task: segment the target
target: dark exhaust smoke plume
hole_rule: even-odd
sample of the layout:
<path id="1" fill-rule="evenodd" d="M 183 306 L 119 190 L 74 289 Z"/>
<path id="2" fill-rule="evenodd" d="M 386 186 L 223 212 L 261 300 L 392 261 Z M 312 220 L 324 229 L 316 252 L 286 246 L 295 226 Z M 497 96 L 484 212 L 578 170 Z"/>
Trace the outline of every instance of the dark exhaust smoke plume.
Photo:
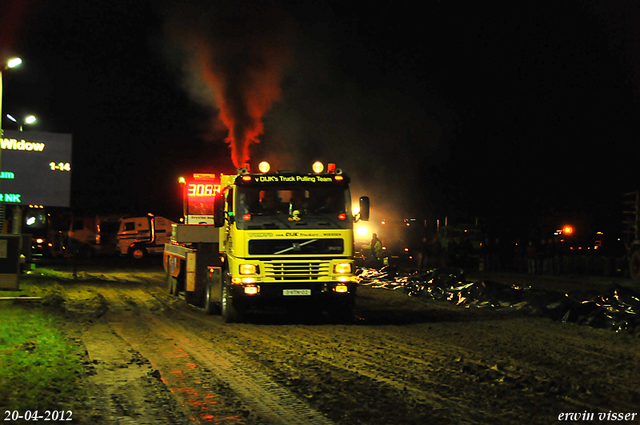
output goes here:
<path id="1" fill-rule="evenodd" d="M 229 132 L 226 140 L 230 147 L 232 160 L 237 168 L 249 162 L 251 145 L 259 142 L 259 137 L 264 131 L 263 116 L 280 96 L 280 80 L 288 56 L 287 45 L 290 22 L 288 16 L 279 6 L 277 2 L 268 1 L 247 3 L 232 1 L 216 1 L 212 2 L 176 2 L 166 4 L 166 39 L 171 48 L 171 60 L 179 60 L 185 86 L 193 99 L 218 111 L 219 123 L 212 123 L 212 132 L 218 132 L 221 122 Z"/>

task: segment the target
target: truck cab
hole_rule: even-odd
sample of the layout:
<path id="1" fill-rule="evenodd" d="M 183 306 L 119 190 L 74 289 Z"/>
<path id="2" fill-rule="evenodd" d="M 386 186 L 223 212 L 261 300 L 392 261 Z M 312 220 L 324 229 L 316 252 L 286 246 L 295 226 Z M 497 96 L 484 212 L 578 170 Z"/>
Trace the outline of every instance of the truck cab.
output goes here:
<path id="1" fill-rule="evenodd" d="M 349 177 L 340 173 L 309 173 L 283 172 L 254 174 L 242 173 L 236 176 L 223 176 L 221 185 L 224 201 L 216 209 L 216 216 L 225 220 L 220 229 L 220 250 L 223 261 L 222 308 L 224 316 L 231 320 L 241 317 L 243 312 L 254 307 L 277 304 L 317 307 L 343 317 L 352 316 L 355 303 L 357 280 L 355 273 L 353 223 L 359 219 L 368 220 L 369 200 L 365 197 L 361 198 L 360 213 L 355 217 L 352 212 Z"/>

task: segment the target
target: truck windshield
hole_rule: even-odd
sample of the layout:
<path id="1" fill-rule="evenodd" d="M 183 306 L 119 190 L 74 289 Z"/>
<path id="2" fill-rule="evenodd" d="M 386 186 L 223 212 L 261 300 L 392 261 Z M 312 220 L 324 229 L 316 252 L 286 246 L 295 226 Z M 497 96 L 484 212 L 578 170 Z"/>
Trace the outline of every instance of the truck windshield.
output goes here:
<path id="1" fill-rule="evenodd" d="M 343 185 L 320 186 L 306 185 L 261 185 L 262 186 L 241 186 L 237 187 L 235 214 L 239 228 L 245 228 L 256 225 L 263 229 L 265 225 L 271 225 L 277 228 L 290 228 L 302 225 L 308 228 L 346 228 L 352 223 L 350 211 L 351 207 L 349 190 Z"/>

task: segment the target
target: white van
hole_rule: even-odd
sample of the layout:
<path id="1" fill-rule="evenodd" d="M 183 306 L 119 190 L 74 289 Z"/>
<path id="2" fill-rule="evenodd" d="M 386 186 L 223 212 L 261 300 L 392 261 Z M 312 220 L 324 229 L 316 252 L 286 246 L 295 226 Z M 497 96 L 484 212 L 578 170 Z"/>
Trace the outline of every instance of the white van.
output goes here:
<path id="1" fill-rule="evenodd" d="M 134 217 L 124 218 L 120 220 L 120 227 L 118 233 L 118 250 L 121 255 L 139 259 L 143 258 L 150 254 L 160 254 L 164 252 L 164 244 L 170 242 L 172 229 L 172 225 L 177 223 L 163 217 L 156 217 L 152 214 L 149 214 L 145 217 Z"/>

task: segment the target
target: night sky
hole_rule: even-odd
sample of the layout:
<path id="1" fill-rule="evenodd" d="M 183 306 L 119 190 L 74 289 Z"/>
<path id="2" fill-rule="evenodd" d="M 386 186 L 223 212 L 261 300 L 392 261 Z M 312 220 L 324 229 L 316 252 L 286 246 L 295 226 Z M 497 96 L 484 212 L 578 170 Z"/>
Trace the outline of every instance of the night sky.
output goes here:
<path id="1" fill-rule="evenodd" d="M 73 134 L 72 208 L 80 213 L 153 213 L 177 219 L 181 209 L 177 177 L 194 172 L 230 172 L 235 169 L 225 139 L 229 134 L 220 117 L 220 98 L 198 76 L 195 57 L 202 48 L 213 49 L 212 68 L 225 70 L 225 82 L 245 74 L 245 65 L 277 70 L 277 91 L 262 118 L 263 131 L 249 152 L 253 169 L 265 157 L 281 169 L 307 170 L 314 159 L 335 163 L 353 178 L 353 196 L 370 195 L 375 218 L 414 216 L 435 226 L 435 219 L 447 216 L 453 221 L 472 221 L 477 217 L 490 233 L 543 237 L 569 220 L 583 226 L 586 232 L 620 230 L 621 194 L 638 188 L 637 177 L 640 74 L 640 5 L 637 1 L 425 2 L 396 2 L 364 7 L 342 1 L 294 2 L 174 1 L 6 1 L 0 19 L 0 48 L 3 56 L 20 55 L 25 63 L 19 68 L 4 72 L 3 112 L 18 116 L 34 113 L 39 120 L 34 130 Z M 16 125 L 3 118 L 3 129 Z"/>

